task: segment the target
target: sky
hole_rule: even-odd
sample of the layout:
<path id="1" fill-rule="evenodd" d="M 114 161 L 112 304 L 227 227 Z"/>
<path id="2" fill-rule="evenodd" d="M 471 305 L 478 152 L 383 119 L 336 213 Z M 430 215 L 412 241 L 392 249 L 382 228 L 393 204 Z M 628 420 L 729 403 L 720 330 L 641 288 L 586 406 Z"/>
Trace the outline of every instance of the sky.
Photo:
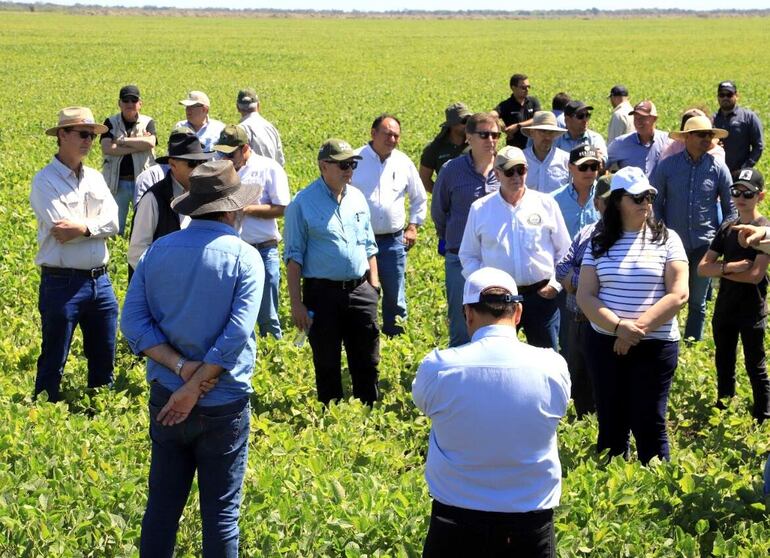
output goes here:
<path id="1" fill-rule="evenodd" d="M 573 0 L 541 0 L 535 4 L 497 0 L 475 0 L 471 3 L 467 0 L 371 0 L 363 3 L 359 0 L 327 0 L 322 3 L 323 8 L 348 11 L 365 9 L 375 11 L 396 11 L 405 9 L 422 10 L 446 10 L 459 11 L 471 8 L 477 10 L 502 10 L 531 9 L 535 6 L 541 10 L 559 10 L 576 8 L 609 10 L 620 8 L 618 0 L 590 0 L 582 6 Z M 151 5 L 167 7 L 186 8 L 225 7 L 233 9 L 279 8 L 284 9 L 320 9 L 318 0 L 283 0 L 279 2 L 267 0 L 229 0 L 225 2 L 210 0 L 122 0 L 48 0 L 57 4 L 72 5 L 77 3 L 110 6 L 141 7 Z M 681 9 L 696 10 L 741 9 L 770 9 L 770 0 L 733 0 L 729 2 L 722 0 L 677 0 L 676 7 Z M 673 2 L 662 0 L 626 0 L 621 3 L 624 9 L 653 8 L 667 9 L 672 7 Z"/>

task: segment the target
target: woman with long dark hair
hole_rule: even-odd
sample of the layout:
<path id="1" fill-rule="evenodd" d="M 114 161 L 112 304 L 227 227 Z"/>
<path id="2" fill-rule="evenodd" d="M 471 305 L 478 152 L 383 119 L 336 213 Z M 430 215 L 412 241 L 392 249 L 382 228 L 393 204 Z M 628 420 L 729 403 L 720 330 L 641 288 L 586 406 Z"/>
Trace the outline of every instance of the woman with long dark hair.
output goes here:
<path id="1" fill-rule="evenodd" d="M 629 455 L 630 432 L 634 435 L 640 461 L 647 463 L 653 456 L 668 460 L 669 448 L 666 427 L 666 414 L 669 390 L 678 361 L 678 342 L 680 337 L 676 314 L 688 298 L 688 269 L 687 258 L 680 238 L 652 215 L 652 203 L 657 192 L 640 168 L 626 167 L 614 175 L 611 182 L 611 191 L 601 225 L 596 229 L 582 263 L 576 302 L 592 324 L 586 339 L 586 363 L 593 377 L 599 426 L 598 451 L 609 450 L 609 455 Z"/>

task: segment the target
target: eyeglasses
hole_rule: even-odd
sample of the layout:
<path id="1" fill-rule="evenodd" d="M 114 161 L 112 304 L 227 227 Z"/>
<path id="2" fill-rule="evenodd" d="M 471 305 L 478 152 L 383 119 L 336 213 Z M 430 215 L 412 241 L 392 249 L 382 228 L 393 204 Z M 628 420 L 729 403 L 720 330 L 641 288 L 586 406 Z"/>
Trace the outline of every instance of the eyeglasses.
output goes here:
<path id="1" fill-rule="evenodd" d="M 576 113 L 573 117 L 579 120 L 586 120 L 591 118 L 591 113 L 587 112 L 582 112 L 580 113 Z"/>
<path id="2" fill-rule="evenodd" d="M 655 201 L 657 195 L 653 192 L 649 191 L 643 193 L 634 195 L 630 194 L 624 194 L 625 196 L 630 198 L 635 204 L 640 205 L 646 201 L 651 204 Z"/>
<path id="3" fill-rule="evenodd" d="M 482 139 L 489 139 L 490 137 L 494 140 L 498 140 L 501 135 L 501 132 L 483 131 L 480 131 L 476 132 L 472 132 L 472 133 L 477 135 Z"/>
<path id="4" fill-rule="evenodd" d="M 75 133 L 79 135 L 80 139 L 89 139 L 94 140 L 97 136 L 98 135 L 92 132 L 79 130 L 68 130 L 68 132 L 73 133 Z"/>
<path id="5" fill-rule="evenodd" d="M 736 94 L 732 92 L 719 92 L 718 95 L 719 98 L 730 98 L 734 96 Z"/>
<path id="6" fill-rule="evenodd" d="M 595 162 L 593 163 L 584 163 L 577 166 L 578 170 L 582 172 L 590 171 L 594 172 L 599 170 L 599 163 Z"/>
<path id="7" fill-rule="evenodd" d="M 735 187 L 730 188 L 730 193 L 733 198 L 738 198 L 742 197 L 745 199 L 753 199 L 759 192 L 753 191 L 742 190 Z"/>
<path id="8" fill-rule="evenodd" d="M 513 177 L 514 175 L 523 176 L 527 173 L 527 167 L 524 165 L 516 165 L 511 168 L 504 171 L 503 172 L 504 175 L 509 178 Z"/>
<path id="9" fill-rule="evenodd" d="M 139 102 L 139 99 L 135 97 L 127 97 L 123 98 L 120 98 L 121 102 L 129 104 L 134 104 Z"/>
<path id="10" fill-rule="evenodd" d="M 708 131 L 695 131 L 690 133 L 702 139 L 706 139 L 706 138 L 710 139 L 714 137 L 714 132 Z"/>
<path id="11" fill-rule="evenodd" d="M 330 163 L 337 165 L 340 169 L 340 170 L 345 171 L 351 169 L 355 170 L 359 162 L 354 160 L 352 161 L 326 161 Z"/>
<path id="12" fill-rule="evenodd" d="M 222 152 L 220 152 L 221 156 L 227 159 L 233 159 L 238 151 L 240 151 L 240 148 L 238 148 L 233 151 L 228 153 Z"/>

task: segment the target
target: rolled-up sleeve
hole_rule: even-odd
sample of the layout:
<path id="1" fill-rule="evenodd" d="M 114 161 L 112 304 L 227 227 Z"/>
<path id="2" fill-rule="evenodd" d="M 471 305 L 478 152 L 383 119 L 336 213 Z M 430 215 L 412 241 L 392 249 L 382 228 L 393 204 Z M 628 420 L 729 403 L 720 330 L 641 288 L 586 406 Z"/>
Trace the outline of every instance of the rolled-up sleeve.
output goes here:
<path id="1" fill-rule="evenodd" d="M 293 260 L 301 266 L 303 266 L 305 253 L 307 244 L 307 227 L 302 214 L 302 209 L 296 197 L 287 207 L 285 211 L 284 226 L 284 262 L 288 263 L 289 260 Z"/>

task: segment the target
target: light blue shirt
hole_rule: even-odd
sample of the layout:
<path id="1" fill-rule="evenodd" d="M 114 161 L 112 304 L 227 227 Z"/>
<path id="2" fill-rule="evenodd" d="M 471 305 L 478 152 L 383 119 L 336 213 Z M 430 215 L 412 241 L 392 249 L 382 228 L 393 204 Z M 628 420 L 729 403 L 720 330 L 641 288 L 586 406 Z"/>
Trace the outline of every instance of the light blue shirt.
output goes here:
<path id="1" fill-rule="evenodd" d="M 369 269 L 368 259 L 377 254 L 377 247 L 370 221 L 369 207 L 363 194 L 353 186 L 347 185 L 339 203 L 322 178 L 318 178 L 297 194 L 285 211 L 284 238 L 284 261 L 293 260 L 302 267 L 302 276 L 335 280 L 348 280 L 361 278 Z"/>
<path id="2" fill-rule="evenodd" d="M 658 191 L 654 206 L 655 216 L 665 222 L 666 226 L 679 234 L 686 252 L 710 244 L 720 224 L 718 219 L 717 202 L 721 204 L 723 220 L 732 218 L 736 211 L 730 195 L 730 187 L 732 183 L 730 172 L 724 163 L 714 158 L 713 154 L 705 153 L 696 163 L 685 150 L 660 161 L 650 181 Z"/>
<path id="3" fill-rule="evenodd" d="M 608 148 L 608 167 L 617 162 L 619 168 L 630 166 L 638 167 L 644 171 L 648 178 L 651 176 L 660 159 L 661 155 L 671 141 L 666 131 L 654 130 L 653 140 L 648 144 L 642 144 L 638 133 L 634 132 L 620 136 L 612 141 Z"/>
<path id="4" fill-rule="evenodd" d="M 594 203 L 595 185 L 592 185 L 589 195 L 584 206 L 580 206 L 578 202 L 578 194 L 573 184 L 571 183 L 551 193 L 560 208 L 563 217 L 569 234 L 570 239 L 573 239 L 580 229 L 599 220 L 600 214 L 596 209 Z"/>
<path id="5" fill-rule="evenodd" d="M 561 470 L 557 445 L 557 427 L 566 410 L 570 395 L 570 379 L 565 360 L 551 349 L 538 348 L 519 342 L 514 328 L 506 325 L 490 325 L 477 330 L 468 344 L 444 350 L 434 350 L 421 363 L 412 386 L 414 402 L 432 421 L 425 475 L 432 497 L 444 504 L 467 509 L 501 512 L 523 512 L 553 508 L 558 505 L 561 492 Z"/>
<path id="6" fill-rule="evenodd" d="M 593 130 L 587 129 L 582 135 L 577 138 L 572 138 L 568 132 L 563 134 L 554 142 L 554 146 L 569 153 L 575 148 L 584 145 L 590 145 L 601 150 L 603 154 L 605 163 L 607 156 L 607 146 L 605 141 L 601 135 Z"/>
<path id="7" fill-rule="evenodd" d="M 254 330 L 261 302 L 264 279 L 264 267 L 258 251 L 240 239 L 233 228 L 221 222 L 193 220 L 187 228 L 160 238 L 149 247 L 140 261 L 129 285 L 122 312 L 121 329 L 132 351 L 137 354 L 156 345 L 168 343 L 188 359 L 218 365 L 225 369 L 216 385 L 198 404 L 202 406 L 220 405 L 240 399 L 252 392 L 251 380 L 256 354 L 256 340 Z M 173 392 L 183 385 L 183 381 L 171 370 L 153 360 L 147 359 L 147 382 L 156 381 Z"/>

